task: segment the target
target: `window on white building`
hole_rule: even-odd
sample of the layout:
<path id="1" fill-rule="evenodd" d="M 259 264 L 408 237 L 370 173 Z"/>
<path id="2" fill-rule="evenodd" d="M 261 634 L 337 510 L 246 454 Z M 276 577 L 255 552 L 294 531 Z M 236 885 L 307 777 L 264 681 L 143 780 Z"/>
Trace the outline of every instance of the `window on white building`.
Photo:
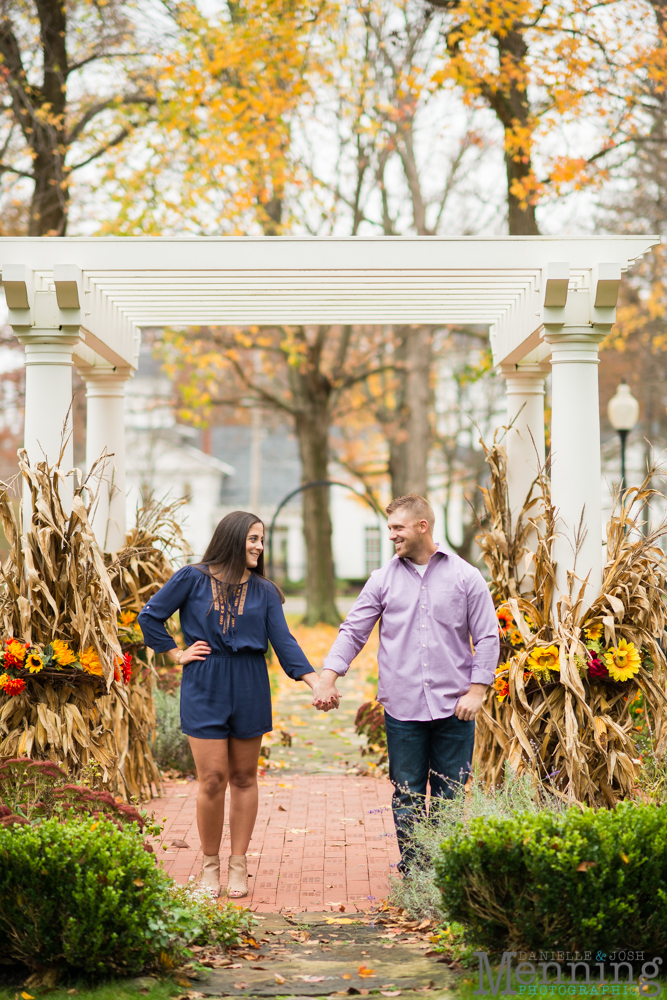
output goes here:
<path id="1" fill-rule="evenodd" d="M 365 526 L 365 572 L 368 577 L 371 572 L 381 567 L 381 536 L 379 526 Z"/>

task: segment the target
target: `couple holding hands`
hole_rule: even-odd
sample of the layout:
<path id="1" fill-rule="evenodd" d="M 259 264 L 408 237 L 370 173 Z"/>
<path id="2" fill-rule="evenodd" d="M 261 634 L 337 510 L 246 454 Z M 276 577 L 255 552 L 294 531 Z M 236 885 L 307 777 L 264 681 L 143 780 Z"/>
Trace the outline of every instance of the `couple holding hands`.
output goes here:
<path id="1" fill-rule="evenodd" d="M 264 524 L 254 514 L 238 511 L 227 515 L 218 525 L 201 562 L 181 568 L 145 606 L 138 619 L 148 646 L 184 666 L 181 687 L 181 724 L 191 746 L 198 777 L 197 822 L 204 856 L 201 883 L 216 896 L 220 893 L 219 854 L 223 826 L 225 793 L 229 784 L 231 849 L 227 894 L 235 899 L 247 895 L 246 853 L 256 819 L 258 803 L 257 769 L 262 737 L 272 730 L 271 695 L 265 657 L 269 641 L 285 673 L 311 687 L 315 708 L 325 711 L 339 707 L 338 676 L 344 675 L 380 619 L 378 698 L 385 710 L 390 779 L 394 786 L 392 805 L 404 872 L 411 857 L 410 827 L 416 813 L 422 811 L 428 781 L 434 797 L 451 797 L 457 784 L 467 779 L 473 755 L 475 719 L 488 685 L 493 682 L 499 654 L 499 634 L 492 597 L 480 572 L 456 555 L 446 552 L 433 540 L 434 514 L 425 498 L 412 494 L 394 500 L 387 508 L 389 533 L 397 554 L 386 565 L 372 573 L 343 624 L 318 676 L 289 630 L 282 610 L 283 594 L 264 574 Z M 163 624 L 178 611 L 186 648 L 179 649 Z"/>

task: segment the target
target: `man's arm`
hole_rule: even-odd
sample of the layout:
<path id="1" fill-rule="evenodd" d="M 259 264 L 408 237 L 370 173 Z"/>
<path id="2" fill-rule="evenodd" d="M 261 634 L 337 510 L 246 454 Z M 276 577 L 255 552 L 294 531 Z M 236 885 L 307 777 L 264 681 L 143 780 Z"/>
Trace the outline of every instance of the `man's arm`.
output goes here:
<path id="1" fill-rule="evenodd" d="M 468 584 L 468 626 L 474 649 L 474 657 L 469 691 L 458 700 L 454 714 L 464 722 L 474 719 L 482 705 L 487 687 L 493 683 L 499 655 L 499 638 L 498 623 L 492 598 L 488 586 L 479 572 L 475 572 Z"/>
<path id="2" fill-rule="evenodd" d="M 347 672 L 352 661 L 356 657 L 367 641 L 382 612 L 378 586 L 372 574 L 340 628 L 338 636 L 324 662 L 322 672 L 313 689 L 313 705 L 323 710 L 339 707 L 340 694 L 336 687 L 336 679 Z"/>

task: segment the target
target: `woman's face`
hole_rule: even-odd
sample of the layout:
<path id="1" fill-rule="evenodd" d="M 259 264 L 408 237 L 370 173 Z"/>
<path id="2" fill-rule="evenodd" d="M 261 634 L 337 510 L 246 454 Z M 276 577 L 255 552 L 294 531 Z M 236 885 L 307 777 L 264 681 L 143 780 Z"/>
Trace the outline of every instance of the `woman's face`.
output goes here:
<path id="1" fill-rule="evenodd" d="M 250 527 L 246 540 L 246 568 L 251 569 L 256 568 L 259 557 L 263 551 L 264 529 L 260 521 Z"/>

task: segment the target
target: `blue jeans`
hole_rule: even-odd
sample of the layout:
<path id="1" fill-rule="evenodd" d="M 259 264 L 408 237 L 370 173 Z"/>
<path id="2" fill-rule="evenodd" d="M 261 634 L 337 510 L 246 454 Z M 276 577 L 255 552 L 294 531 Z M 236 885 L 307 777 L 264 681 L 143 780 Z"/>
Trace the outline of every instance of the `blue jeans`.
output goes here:
<path id="1" fill-rule="evenodd" d="M 389 766 L 389 776 L 394 788 L 392 807 L 401 857 L 400 869 L 404 871 L 406 862 L 413 857 L 411 827 L 416 817 L 425 814 L 426 781 L 430 781 L 431 797 L 451 799 L 457 787 L 465 783 L 470 772 L 474 746 L 475 722 L 459 720 L 456 716 L 430 721 L 403 721 L 394 719 L 385 710 L 385 720 Z"/>

